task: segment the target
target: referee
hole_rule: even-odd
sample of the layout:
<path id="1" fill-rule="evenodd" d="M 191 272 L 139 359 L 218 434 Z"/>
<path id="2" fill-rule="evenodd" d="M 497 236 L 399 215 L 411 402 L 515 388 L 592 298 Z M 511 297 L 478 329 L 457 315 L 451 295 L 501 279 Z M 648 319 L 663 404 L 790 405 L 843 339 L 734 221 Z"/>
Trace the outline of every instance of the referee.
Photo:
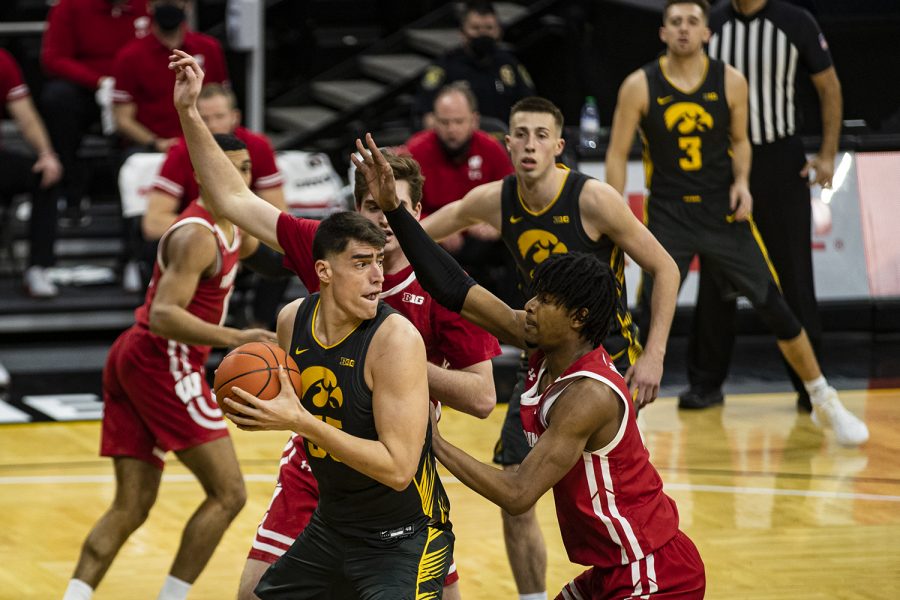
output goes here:
<path id="1" fill-rule="evenodd" d="M 841 87 L 825 39 L 814 18 L 805 10 L 779 0 L 723 0 L 711 11 L 709 25 L 712 32 L 708 54 L 737 68 L 749 82 L 749 135 L 752 146 L 750 189 L 754 204 L 753 215 L 778 274 L 785 299 L 806 330 L 818 358 L 822 335 L 814 291 L 811 248 L 811 214 L 809 185 L 831 186 L 842 118 Z M 679 408 L 704 408 L 723 402 L 721 387 L 727 375 L 735 336 L 736 300 L 720 291 L 710 270 L 701 267 L 700 287 L 689 347 L 689 390 L 679 395 Z M 796 104 L 796 85 L 800 65 L 809 73 L 821 105 L 822 135 L 819 152 L 807 162 L 799 135 L 800 119 Z M 797 374 L 785 363 L 798 396 L 798 409 L 811 411 L 809 396 Z"/>

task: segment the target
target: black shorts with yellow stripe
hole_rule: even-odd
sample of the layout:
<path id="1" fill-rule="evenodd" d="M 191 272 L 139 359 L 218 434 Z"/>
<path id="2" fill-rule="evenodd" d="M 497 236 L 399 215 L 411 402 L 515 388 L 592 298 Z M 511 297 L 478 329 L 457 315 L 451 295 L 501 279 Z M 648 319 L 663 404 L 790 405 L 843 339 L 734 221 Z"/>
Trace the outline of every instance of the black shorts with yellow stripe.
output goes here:
<path id="1" fill-rule="evenodd" d="M 323 600 L 348 600 L 362 598 L 374 600 L 428 600 L 442 598 L 443 584 L 451 565 L 455 538 L 450 530 L 427 526 L 388 541 L 351 538 L 326 525 L 315 512 L 310 523 L 285 554 L 264 573 L 254 592 L 260 599 Z"/>
<path id="2" fill-rule="evenodd" d="M 770 260 L 763 240 L 752 220 L 737 222 L 730 216 L 727 197 L 701 202 L 687 202 L 681 199 L 649 199 L 646 213 L 647 227 L 676 262 L 683 283 L 694 255 L 699 256 L 705 267 L 711 267 L 724 296 L 745 296 L 755 307 L 765 304 L 773 285 L 780 290 L 778 276 Z M 641 306 L 648 306 L 653 280 L 644 273 L 640 292 Z"/>

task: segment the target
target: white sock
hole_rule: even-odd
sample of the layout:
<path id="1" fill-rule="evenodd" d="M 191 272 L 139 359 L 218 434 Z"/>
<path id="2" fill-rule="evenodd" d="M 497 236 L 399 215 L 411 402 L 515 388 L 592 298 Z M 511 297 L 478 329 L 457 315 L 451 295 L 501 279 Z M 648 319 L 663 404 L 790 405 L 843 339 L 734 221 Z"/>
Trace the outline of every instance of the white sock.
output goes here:
<path id="1" fill-rule="evenodd" d="M 78 579 L 73 578 L 69 582 L 62 600 L 91 600 L 93 593 L 93 588 L 83 581 Z"/>
<path id="2" fill-rule="evenodd" d="M 818 378 L 804 382 L 804 386 L 813 404 L 821 404 L 823 399 L 822 396 L 828 387 L 828 383 L 824 375 L 820 375 Z"/>
<path id="3" fill-rule="evenodd" d="M 547 592 L 546 591 L 542 592 L 523 594 L 519 594 L 519 600 L 547 600 Z"/>
<path id="4" fill-rule="evenodd" d="M 192 586 L 192 584 L 179 579 L 172 576 L 168 575 L 160 592 L 157 600 L 185 600 Z"/>

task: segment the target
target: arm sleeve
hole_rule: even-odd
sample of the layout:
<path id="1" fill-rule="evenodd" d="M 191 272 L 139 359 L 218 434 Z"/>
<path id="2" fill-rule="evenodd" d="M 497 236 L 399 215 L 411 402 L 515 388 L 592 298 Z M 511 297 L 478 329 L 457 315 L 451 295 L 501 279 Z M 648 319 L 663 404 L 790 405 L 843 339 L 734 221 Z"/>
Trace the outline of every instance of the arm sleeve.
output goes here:
<path id="1" fill-rule="evenodd" d="M 254 253 L 241 261 L 256 272 L 267 278 L 274 279 L 279 279 L 291 276 L 291 271 L 284 266 L 284 262 L 282 256 L 277 252 L 265 244 L 260 243 Z"/>
<path id="2" fill-rule="evenodd" d="M 318 291 L 319 287 L 319 281 L 315 271 L 312 253 L 312 244 L 320 222 L 314 220 L 298 218 L 286 213 L 281 213 L 278 219 L 276 233 L 278 242 L 285 253 L 283 265 L 296 274 L 310 293 Z"/>
<path id="3" fill-rule="evenodd" d="M 825 70 L 834 64 L 824 35 L 812 15 L 805 10 L 798 10 L 797 26 L 799 34 L 797 43 L 803 62 L 810 74 L 814 75 Z"/>
<path id="4" fill-rule="evenodd" d="M 432 320 L 436 327 L 436 345 L 444 356 L 451 369 L 463 369 L 499 355 L 501 351 L 499 344 L 495 337 L 451 311 L 434 302 Z"/>
<path id="5" fill-rule="evenodd" d="M 253 143 L 253 151 L 251 152 L 252 170 L 252 176 L 251 189 L 260 190 L 279 187 L 284 184 L 284 177 L 278 169 L 275 158 L 274 150 L 269 141 L 265 136 L 260 135 Z"/>
<path id="6" fill-rule="evenodd" d="M 453 312 L 460 312 L 469 290 L 477 284 L 455 261 L 449 254 L 428 236 L 417 221 L 402 205 L 401 206 L 394 210 L 385 212 L 386 217 L 412 266 L 421 285 L 436 301 Z"/>
<path id="7" fill-rule="evenodd" d="M 183 142 L 179 142 L 170 149 L 160 170 L 153 182 L 153 188 L 173 196 L 183 202 L 186 188 L 189 182 L 185 181 L 185 176 L 193 176 L 192 169 L 186 147 Z"/>
<path id="8" fill-rule="evenodd" d="M 41 51 L 41 60 L 43 68 L 47 75 L 66 79 L 89 89 L 95 89 L 102 74 L 79 61 L 75 57 L 76 17 L 70 9 L 72 2 L 61 2 L 50 9 L 47 20 L 47 28 L 43 37 Z"/>
<path id="9" fill-rule="evenodd" d="M 114 103 L 130 103 L 134 102 L 137 80 L 137 70 L 129 67 L 127 63 L 127 56 L 129 45 L 125 45 L 117 54 L 113 64 L 113 75 L 115 79 L 115 87 L 113 91 L 113 99 Z"/>
<path id="10" fill-rule="evenodd" d="M 15 101 L 26 97 L 30 95 L 29 87 L 23 81 L 21 70 L 13 57 L 6 50 L 0 49 L 0 98 L 2 106 Z"/>

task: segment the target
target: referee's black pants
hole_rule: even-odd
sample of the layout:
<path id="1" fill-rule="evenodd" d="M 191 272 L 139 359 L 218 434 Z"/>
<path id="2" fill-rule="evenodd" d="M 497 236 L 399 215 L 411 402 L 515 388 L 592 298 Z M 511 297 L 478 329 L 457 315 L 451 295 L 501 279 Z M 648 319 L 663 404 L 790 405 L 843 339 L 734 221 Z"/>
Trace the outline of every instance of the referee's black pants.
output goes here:
<path id="1" fill-rule="evenodd" d="M 799 174 L 806 160 L 801 140 L 795 136 L 766 145 L 753 147 L 750 189 L 753 199 L 753 216 L 777 273 L 785 299 L 805 329 L 818 359 L 820 354 L 821 328 L 814 288 L 811 247 L 811 215 L 810 196 L 806 180 Z M 692 389 L 704 392 L 720 388 L 727 376 L 734 344 L 736 303 L 733 298 L 724 298 L 716 283 L 716 278 L 701 265 L 698 301 L 694 314 L 688 350 L 688 377 Z M 785 366 L 802 404 L 809 401 L 802 380 L 785 361 Z"/>

